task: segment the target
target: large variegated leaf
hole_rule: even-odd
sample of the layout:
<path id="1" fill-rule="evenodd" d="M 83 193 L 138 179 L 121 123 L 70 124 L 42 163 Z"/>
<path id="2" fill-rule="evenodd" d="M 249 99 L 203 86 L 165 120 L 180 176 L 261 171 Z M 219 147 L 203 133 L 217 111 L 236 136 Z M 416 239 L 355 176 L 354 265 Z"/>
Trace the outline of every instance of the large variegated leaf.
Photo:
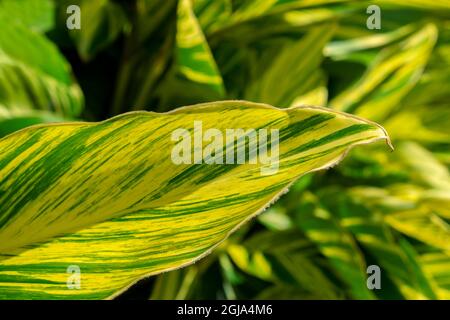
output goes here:
<path id="1" fill-rule="evenodd" d="M 75 123 L 36 126 L 13 133 L 0 140 L 0 298 L 108 298 L 142 277 L 190 264 L 207 254 L 241 224 L 260 212 L 284 193 L 292 182 L 305 173 L 329 167 L 337 163 L 352 146 L 387 138 L 385 131 L 376 124 L 348 115 L 321 108 L 307 107 L 282 110 L 265 105 L 239 101 L 230 101 L 205 104 L 181 109 L 165 114 L 138 112 L 125 114 L 100 123 Z M 259 157 L 272 155 L 271 148 L 279 148 L 279 162 L 275 157 L 271 171 L 263 171 L 270 166 L 258 162 L 254 164 L 174 164 L 170 155 L 175 144 L 171 137 L 173 131 L 183 127 L 198 135 L 199 127 L 193 132 L 194 121 L 201 121 L 204 129 L 279 129 L 279 140 L 259 145 Z M 81 289 L 67 289 L 67 268 L 74 265 L 81 269 Z M 245 137 L 241 137 L 227 148 L 218 149 L 215 158 L 246 147 Z"/>

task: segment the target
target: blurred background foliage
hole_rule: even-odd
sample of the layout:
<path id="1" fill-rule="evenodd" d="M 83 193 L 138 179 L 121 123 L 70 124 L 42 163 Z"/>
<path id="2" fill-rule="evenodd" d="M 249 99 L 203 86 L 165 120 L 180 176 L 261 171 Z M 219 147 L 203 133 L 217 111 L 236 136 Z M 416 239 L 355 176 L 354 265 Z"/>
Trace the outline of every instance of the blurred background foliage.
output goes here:
<path id="1" fill-rule="evenodd" d="M 31 124 L 65 121 L 99 121 L 124 112 L 143 109 L 161 112 L 200 102 L 228 99 L 243 99 L 285 107 L 296 105 L 320 105 L 355 114 L 381 123 L 388 130 L 396 149 L 389 154 L 383 145 L 366 146 L 354 149 L 339 167 L 305 176 L 271 208 L 234 234 L 210 255 L 194 265 L 142 281 L 121 298 L 182 299 L 222 298 L 228 299 L 450 299 L 450 89 L 450 2 L 437 0 L 381 1 L 316 0 L 60 0 L 0 0 L 0 137 Z M 374 264 L 380 266 L 382 273 L 381 290 L 368 290 L 366 267 Z M 67 30 L 67 7 L 73 3 L 81 7 L 81 30 Z M 381 7 L 381 30 L 368 30 L 366 8 L 372 4 Z"/>

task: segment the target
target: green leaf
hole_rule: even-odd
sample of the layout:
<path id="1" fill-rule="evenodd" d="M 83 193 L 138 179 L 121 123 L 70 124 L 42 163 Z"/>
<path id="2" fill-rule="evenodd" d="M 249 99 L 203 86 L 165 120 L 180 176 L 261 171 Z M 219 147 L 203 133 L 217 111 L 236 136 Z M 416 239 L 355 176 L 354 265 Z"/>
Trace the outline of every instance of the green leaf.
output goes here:
<path id="1" fill-rule="evenodd" d="M 0 21 L 15 25 L 20 25 L 37 32 L 46 32 L 52 29 L 54 25 L 54 2 L 51 0 L 2 0 L 0 3 Z"/>
<path id="2" fill-rule="evenodd" d="M 245 94 L 246 99 L 254 101 L 263 102 L 286 107 L 290 106 L 295 98 L 308 92 L 311 87 L 309 81 L 313 82 L 322 75 L 317 69 L 323 58 L 322 52 L 325 45 L 333 34 L 335 26 L 331 24 L 324 24 L 323 26 L 317 27 L 312 29 L 301 39 L 285 46 L 275 58 L 273 58 L 269 65 L 263 64 L 258 67 L 261 69 L 261 76 L 257 78 L 249 85 Z"/>
<path id="3" fill-rule="evenodd" d="M 450 296 L 450 257 L 448 253 L 436 252 L 431 252 L 420 255 L 420 261 L 424 271 L 429 277 L 433 278 L 435 282 L 438 287 L 439 295 L 443 299 L 448 299 Z"/>
<path id="4" fill-rule="evenodd" d="M 383 214 L 378 210 L 369 204 L 380 197 L 379 189 L 363 188 L 350 188 L 347 192 L 333 188 L 331 189 L 325 189 L 320 192 L 321 203 L 325 204 L 329 211 L 335 212 L 340 221 L 340 225 L 353 234 L 359 245 L 375 259 L 375 263 L 383 270 L 388 279 L 394 283 L 396 290 L 394 292 L 382 289 L 379 294 L 391 296 L 394 294 L 394 298 L 404 297 L 411 299 L 435 298 L 434 292 L 430 292 L 428 288 L 433 285 L 423 285 L 424 277 L 419 267 L 416 266 L 419 264 L 415 255 L 407 253 L 399 243 L 393 232 L 384 221 Z M 381 199 L 383 199 L 383 193 L 381 193 Z M 398 289 L 401 292 L 395 294 Z"/>
<path id="5" fill-rule="evenodd" d="M 292 227 L 292 223 L 291 219 L 287 216 L 282 207 L 272 207 L 263 214 L 258 217 L 258 221 L 266 227 L 271 230 L 287 230 Z"/>
<path id="6" fill-rule="evenodd" d="M 445 10 L 449 10 L 450 8 L 450 4 L 449 4 L 444 1 L 422 0 L 414 0 L 406 2 L 397 0 L 381 0 L 377 1 L 382 5 L 382 4 L 391 5 L 395 5 L 407 7 L 411 7 L 418 8 L 424 10 L 434 10 L 439 11 L 444 10 L 444 12 L 446 12 Z"/>
<path id="7" fill-rule="evenodd" d="M 56 46 L 46 38 L 40 34 L 29 30 L 25 27 L 20 25 L 12 25 L 0 20 L 0 25 L 3 31 L 0 36 L 0 52 L 2 56 L 6 55 L 7 57 L 25 65 L 31 67 L 44 74 L 64 84 L 70 84 L 71 80 L 70 70 L 71 71 L 70 65 L 66 61 L 63 55 L 58 50 Z"/>
<path id="8" fill-rule="evenodd" d="M 450 174 L 447 168 L 436 159 L 433 154 L 419 144 L 412 142 L 405 142 L 400 144 L 398 150 L 398 157 L 404 162 L 411 173 L 412 178 L 418 182 L 430 187 L 450 191 Z"/>
<path id="9" fill-rule="evenodd" d="M 427 190 L 426 191 L 415 185 L 393 185 L 388 188 L 382 189 L 360 187 L 353 190 L 354 194 L 361 196 L 364 194 L 366 205 L 374 211 L 378 211 L 382 212 L 384 221 L 394 229 L 410 237 L 418 240 L 446 251 L 450 250 L 450 227 L 446 221 L 439 216 L 445 217 L 446 213 L 445 210 L 446 199 L 450 194 L 448 191 Z M 438 203 L 439 199 L 442 203 Z"/>
<path id="10" fill-rule="evenodd" d="M 220 95 L 224 95 L 223 83 L 207 43 L 193 11 L 189 0 L 181 0 L 178 9 L 178 13 L 177 36 L 176 40 L 177 46 L 177 55 L 179 72 L 185 77 L 190 80 L 196 82 L 209 86 Z"/>
<path id="11" fill-rule="evenodd" d="M 11 25 L 4 21 L 0 20 L 0 27 L 3 31 L 0 36 L 0 118 L 25 117 L 35 117 L 44 114 L 54 113 L 54 118 L 73 118 L 80 114 L 83 104 L 83 96 L 79 87 L 72 79 L 70 66 L 59 52 L 55 45 L 43 36 L 20 25 Z"/>
<path id="12" fill-rule="evenodd" d="M 446 251 L 450 251 L 450 225 L 434 213 L 424 210 L 417 209 L 415 210 L 410 210 L 393 213 L 386 215 L 385 220 L 387 223 L 395 229 L 409 236 Z"/>
<path id="13" fill-rule="evenodd" d="M 317 199 L 311 193 L 305 193 L 302 197 L 301 203 L 298 208 L 296 214 L 296 221 L 299 228 L 304 231 L 311 241 L 317 244 L 322 254 L 328 258 L 331 266 L 349 289 L 351 296 L 356 299 L 372 299 L 374 295 L 367 289 L 366 280 L 366 266 L 363 256 L 350 233 L 341 226 L 338 219 L 334 219 L 332 215 L 324 208 L 320 206 Z"/>
<path id="14" fill-rule="evenodd" d="M 84 0 L 66 0 L 62 6 L 64 10 L 70 5 L 79 5 L 81 13 L 81 24 L 80 29 L 69 30 L 69 33 L 76 45 L 79 54 L 83 60 L 88 61 L 92 59 L 96 54 L 117 39 L 117 38 L 125 29 L 128 24 L 128 20 L 121 6 L 115 2 L 108 0 L 100 0 L 96 1 Z"/>
<path id="15" fill-rule="evenodd" d="M 179 270 L 175 270 L 161 275 L 157 278 L 154 289 L 152 291 L 150 298 L 152 300 L 169 300 L 174 299 L 181 300 L 186 299 L 195 281 L 198 276 L 199 271 L 197 266 L 195 265 Z"/>
<path id="16" fill-rule="evenodd" d="M 265 257 L 261 251 L 248 252 L 245 247 L 235 244 L 227 246 L 227 251 L 230 256 L 237 266 L 248 273 L 260 278 L 264 280 L 271 280 L 273 276 L 270 263 Z"/>
<path id="17" fill-rule="evenodd" d="M 202 289 L 201 284 L 208 285 L 207 273 L 210 272 L 217 260 L 217 252 L 221 252 L 219 247 L 215 252 L 208 256 L 208 259 L 204 259 L 196 263 L 181 269 L 173 270 L 172 271 L 163 273 L 157 276 L 149 298 L 151 300 L 171 300 L 175 299 L 179 300 L 186 299 L 198 299 L 198 294 L 201 298 L 205 293 Z"/>
<path id="18" fill-rule="evenodd" d="M 162 80 L 173 58 L 173 49 L 175 44 L 176 14 L 177 0 L 158 2 L 151 0 L 138 0 L 136 6 L 135 21 L 132 26 L 130 34 L 126 37 L 117 77 L 115 90 L 111 108 L 111 115 L 117 115 L 132 108 L 123 109 L 127 106 L 133 106 L 133 110 L 145 109 L 150 105 L 156 105 L 155 99 L 157 90 L 162 84 Z"/>
<path id="19" fill-rule="evenodd" d="M 342 59 L 351 54 L 360 51 L 375 48 L 380 48 L 397 41 L 403 38 L 411 33 L 415 28 L 413 25 L 408 25 L 394 31 L 385 33 L 372 35 L 361 37 L 350 37 L 343 40 L 333 41 L 328 44 L 327 45 L 324 52 L 326 56 L 330 56 L 336 59 Z"/>
<path id="20" fill-rule="evenodd" d="M 446 190 L 427 190 L 421 194 L 419 199 L 419 203 L 422 204 L 445 219 L 450 219 L 450 193 Z"/>
<path id="21" fill-rule="evenodd" d="M 15 116 L 11 118 L 2 119 L 0 116 L 0 138 L 20 129 L 33 125 L 45 123 L 62 122 L 67 121 L 67 119 L 58 118 L 53 115 L 49 113 L 30 112 L 30 115 L 26 116 Z"/>
<path id="22" fill-rule="evenodd" d="M 401 100 L 414 86 L 417 82 L 429 57 L 431 51 L 436 41 L 437 35 L 437 28 L 432 24 L 428 24 L 401 43 L 389 47 L 383 50 L 377 57 L 360 80 L 348 89 L 343 92 L 331 101 L 330 105 L 339 110 L 350 112 L 354 112 L 359 115 L 378 121 L 385 119 L 399 104 Z"/>
<path id="23" fill-rule="evenodd" d="M 175 50 L 175 62 L 169 75 L 164 85 L 162 96 L 162 104 L 168 106 L 179 106 L 181 101 L 198 102 L 218 100 L 223 99 L 225 95 L 225 90 L 222 78 L 208 44 L 198 21 L 194 13 L 190 0 L 181 0 L 178 5 L 177 20 L 177 28 Z"/>
<path id="24" fill-rule="evenodd" d="M 224 33 L 229 32 L 232 36 L 235 31 L 231 28 L 238 28 L 247 23 L 254 26 L 256 25 L 256 20 L 267 21 L 274 16 L 279 15 L 283 15 L 284 20 L 290 23 L 290 27 L 298 26 L 302 26 L 313 23 L 335 18 L 339 15 L 342 8 L 339 3 L 351 2 L 347 0 L 321 0 L 312 2 L 295 0 L 286 1 L 282 0 L 257 0 L 252 2 L 244 1 L 236 7 L 229 19 L 218 28 L 211 30 L 214 32 L 219 32 Z M 354 9 L 358 6 L 354 4 Z M 269 24 L 269 28 L 274 26 Z M 258 31 L 255 27 L 254 31 Z"/>
<path id="25" fill-rule="evenodd" d="M 153 0 L 136 0 L 136 24 L 133 28 L 134 36 L 136 41 L 130 49 L 134 50 L 141 47 L 143 44 L 148 43 L 152 36 L 155 37 L 157 33 L 161 31 L 161 27 L 167 19 L 171 17 L 175 13 L 178 0 L 169 0 L 161 2 L 157 2 Z"/>
<path id="26" fill-rule="evenodd" d="M 225 23 L 229 18 L 232 12 L 232 0 L 218 0 L 214 1 L 204 0 L 194 0 L 193 2 L 195 15 L 196 15 L 203 31 L 207 34 L 211 30 L 216 29 Z"/>
<path id="27" fill-rule="evenodd" d="M 411 110 L 405 110 L 394 115 L 386 120 L 385 126 L 392 134 L 392 138 L 396 140 L 407 140 L 416 141 L 424 144 L 441 143 L 447 143 L 450 139 L 450 132 L 446 129 L 450 127 L 450 122 L 447 120 L 450 119 L 450 111 L 446 105 L 436 106 L 426 106 L 422 108 L 412 107 Z M 430 110 L 434 111 L 432 116 Z"/>
<path id="28" fill-rule="evenodd" d="M 318 300 L 325 298 L 319 294 L 312 293 L 294 286 L 290 285 L 276 285 L 262 291 L 256 298 L 258 300 Z"/>
<path id="29" fill-rule="evenodd" d="M 331 281 L 327 277 L 325 272 L 319 268 L 319 266 L 314 263 L 312 259 L 302 254 L 292 254 L 288 255 L 278 254 L 277 258 L 283 271 L 293 277 L 289 284 L 295 284 L 299 287 L 314 295 L 316 295 L 322 299 L 335 299 L 339 298 L 338 291 Z M 298 271 L 300 267 L 301 272 Z"/>
<path id="30" fill-rule="evenodd" d="M 301 291 L 324 299 L 334 299 L 339 298 L 340 294 L 338 289 L 328 275 L 328 270 L 323 270 L 323 264 L 319 252 L 312 242 L 305 238 L 303 234 L 296 229 L 278 232 L 272 232 L 266 231 L 258 233 L 247 240 L 241 245 L 232 244 L 226 247 L 233 262 L 242 270 L 246 273 L 272 283 L 278 286 L 288 286 L 295 290 Z"/>
<path id="31" fill-rule="evenodd" d="M 240 101 L 226 101 L 187 107 L 165 114 L 138 112 L 125 114 L 100 123 L 74 123 L 34 126 L 11 134 L 0 140 L 0 209 L 0 298 L 56 298 L 104 298 L 111 297 L 141 278 L 190 264 L 204 256 L 247 220 L 259 213 L 280 196 L 297 179 L 305 173 L 334 166 L 351 147 L 387 138 L 385 131 L 376 124 L 349 115 L 312 107 L 278 109 L 270 106 Z M 272 164 L 266 162 L 214 165 L 204 163 L 176 165 L 172 160 L 172 149 L 178 144 L 170 137 L 175 129 L 186 128 L 193 134 L 194 121 L 202 121 L 203 130 L 214 128 L 220 132 L 231 128 L 279 130 L 279 143 L 271 139 L 270 152 L 280 149 L 278 159 L 271 153 Z M 259 150 L 259 158 L 269 155 L 268 144 L 260 140 L 260 147 L 256 149 L 241 136 L 236 145 L 230 143 L 218 147 L 215 159 L 237 150 Z M 67 290 L 67 269 L 70 265 L 80 266 L 82 283 L 80 290 Z M 192 161 L 192 153 L 185 151 Z"/>
<path id="32" fill-rule="evenodd" d="M 406 241 L 404 238 L 399 241 L 400 246 L 405 254 L 408 260 L 408 264 L 412 272 L 410 275 L 413 281 L 415 281 L 421 289 L 421 290 L 428 298 L 433 299 L 437 299 L 436 290 L 436 286 L 432 278 L 426 275 L 422 267 L 419 262 L 418 258 L 419 258 L 413 246 Z"/>

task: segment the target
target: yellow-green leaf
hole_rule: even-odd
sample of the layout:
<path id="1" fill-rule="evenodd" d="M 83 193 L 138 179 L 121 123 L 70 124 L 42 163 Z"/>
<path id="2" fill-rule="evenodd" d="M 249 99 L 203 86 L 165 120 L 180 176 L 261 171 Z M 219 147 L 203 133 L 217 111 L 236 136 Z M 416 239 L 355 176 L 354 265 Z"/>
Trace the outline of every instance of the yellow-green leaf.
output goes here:
<path id="1" fill-rule="evenodd" d="M 262 71 L 262 76 L 249 84 L 245 95 L 247 99 L 254 101 L 259 101 L 281 106 L 286 107 L 291 105 L 295 99 L 309 92 L 312 87 L 319 87 L 314 82 L 319 82 L 323 76 L 319 68 L 321 62 L 323 58 L 322 52 L 325 45 L 332 36 L 336 26 L 330 23 L 313 28 L 303 37 L 299 40 L 287 44 L 273 60 L 269 66 L 261 66 Z M 303 102 L 300 98 L 298 102 Z"/>
<path id="2" fill-rule="evenodd" d="M 418 8 L 424 10 L 437 10 L 447 12 L 444 10 L 449 10 L 450 8 L 450 4 L 446 1 L 421 0 L 402 1 L 396 0 L 379 0 L 380 5 L 386 4 L 387 5 L 398 5 L 408 7 Z"/>
<path id="3" fill-rule="evenodd" d="M 338 110 L 350 112 L 355 111 L 356 114 L 378 121 L 382 120 L 387 116 L 396 108 L 403 97 L 414 87 L 423 71 L 437 38 L 437 30 L 436 26 L 432 24 L 428 24 L 399 44 L 396 44 L 385 49 L 380 53 L 360 80 L 348 89 L 343 92 L 329 103 Z"/>
<path id="4" fill-rule="evenodd" d="M 111 297 L 141 278 L 190 264 L 204 256 L 242 224 L 263 210 L 285 192 L 292 182 L 306 173 L 334 166 L 354 146 L 388 138 L 384 130 L 377 124 L 349 115 L 318 107 L 299 107 L 282 110 L 270 106 L 241 101 L 225 101 L 186 107 L 164 114 L 136 112 L 121 115 L 100 123 L 72 123 L 35 126 L 13 133 L 0 140 L 0 276 L 0 298 L 77 298 L 82 299 Z M 279 142 L 269 139 L 269 144 L 260 137 L 257 164 L 250 164 L 248 159 L 242 164 L 175 164 L 170 156 L 176 143 L 171 139 L 175 129 L 185 128 L 192 134 L 200 132 L 198 127 L 193 131 L 195 121 L 202 121 L 202 130 L 253 129 L 279 130 Z M 80 289 L 68 289 L 67 282 L 71 275 L 66 272 L 69 266 L 80 267 Z M 242 135 L 236 144 L 223 145 L 217 154 L 229 155 L 240 148 L 249 149 Z M 270 153 L 273 171 L 263 171 L 271 166 L 260 161 Z M 277 147 L 279 151 L 278 162 L 274 154 Z"/>
<path id="5" fill-rule="evenodd" d="M 386 215 L 385 220 L 389 225 L 401 232 L 409 236 L 441 249 L 448 251 L 450 251 L 450 226 L 445 221 L 435 214 L 422 210 L 417 209 L 415 210 L 409 210 Z"/>
<path id="6" fill-rule="evenodd" d="M 73 81 L 70 66 L 54 44 L 42 35 L 32 31 L 21 25 L 12 25 L 0 19 L 0 27 L 2 31 L 0 38 L 0 118 L 9 118 L 17 116 L 36 116 L 37 114 L 52 113 L 57 116 L 72 117 L 78 116 L 82 109 L 84 101 L 80 87 Z M 2 9 L 0 6 L 0 14 Z"/>
<path id="7" fill-rule="evenodd" d="M 178 7 L 177 35 L 176 39 L 177 47 L 176 49 L 178 62 L 178 66 L 180 74 L 189 80 L 209 87 L 220 95 L 224 94 L 223 82 L 207 42 L 196 17 L 193 10 L 190 0 L 181 0 Z"/>
<path id="8" fill-rule="evenodd" d="M 411 237 L 435 247 L 445 250 L 450 251 L 450 227 L 443 217 L 445 218 L 445 196 L 448 198 L 450 192 L 442 190 L 425 191 L 414 185 L 397 185 L 388 189 L 383 189 L 363 187 L 355 188 L 351 191 L 352 195 L 358 197 L 363 197 L 365 204 L 371 208 L 374 212 L 381 211 L 384 221 L 394 229 Z"/>
<path id="9" fill-rule="evenodd" d="M 308 238 L 317 245 L 322 254 L 330 260 L 330 264 L 337 275 L 348 287 L 354 298 L 361 299 L 373 299 L 374 297 L 368 288 L 365 282 L 366 276 L 366 267 L 364 259 L 351 234 L 340 225 L 340 221 L 331 215 L 325 208 L 321 207 L 318 199 L 308 192 L 305 192 L 301 199 L 301 204 L 296 215 L 297 224 L 299 228 L 304 231 Z"/>
<path id="10" fill-rule="evenodd" d="M 432 153 L 425 148 L 418 144 L 413 142 L 404 142 L 399 145 L 398 152 L 399 157 L 405 164 L 410 172 L 413 179 L 425 185 L 436 189 L 445 190 L 450 193 L 450 173 L 446 166 L 436 159 Z"/>
<path id="11" fill-rule="evenodd" d="M 232 4 L 231 0 L 218 0 L 214 1 L 206 0 L 193 0 L 194 9 L 195 13 L 201 26 L 205 33 L 208 33 L 208 31 L 213 30 L 225 23 L 229 19 L 232 12 Z"/>
<path id="12" fill-rule="evenodd" d="M 421 264 L 424 270 L 429 276 L 433 278 L 436 283 L 438 287 L 439 297 L 442 299 L 450 299 L 450 253 L 435 252 L 425 253 L 426 254 L 421 255 L 420 260 Z"/>
<path id="13" fill-rule="evenodd" d="M 398 244 L 399 239 L 395 237 L 391 229 L 387 227 L 382 214 L 376 206 L 380 200 L 384 202 L 386 191 L 383 189 L 364 187 L 355 187 L 348 190 L 335 188 L 325 189 L 320 192 L 321 203 L 326 203 L 329 210 L 333 208 L 339 218 L 340 225 L 352 233 L 362 248 L 376 259 L 378 265 L 384 270 L 388 270 L 390 277 L 399 289 L 401 295 L 407 299 L 412 299 L 435 298 L 434 293 L 429 291 L 430 284 L 423 284 L 424 275 L 417 267 L 417 262 L 413 255 L 407 253 L 404 247 Z M 388 198 L 389 204 L 393 202 Z M 395 207 L 400 203 L 394 203 Z"/>
<path id="14" fill-rule="evenodd" d="M 166 81 L 166 85 L 163 89 L 162 105 L 180 105 L 180 101 L 210 101 L 223 99 L 225 94 L 225 90 L 222 78 L 215 61 L 207 41 L 195 14 L 190 0 L 182 0 L 178 3 L 177 16 L 177 27 L 175 51 L 175 63 L 171 71 L 172 72 Z"/>

